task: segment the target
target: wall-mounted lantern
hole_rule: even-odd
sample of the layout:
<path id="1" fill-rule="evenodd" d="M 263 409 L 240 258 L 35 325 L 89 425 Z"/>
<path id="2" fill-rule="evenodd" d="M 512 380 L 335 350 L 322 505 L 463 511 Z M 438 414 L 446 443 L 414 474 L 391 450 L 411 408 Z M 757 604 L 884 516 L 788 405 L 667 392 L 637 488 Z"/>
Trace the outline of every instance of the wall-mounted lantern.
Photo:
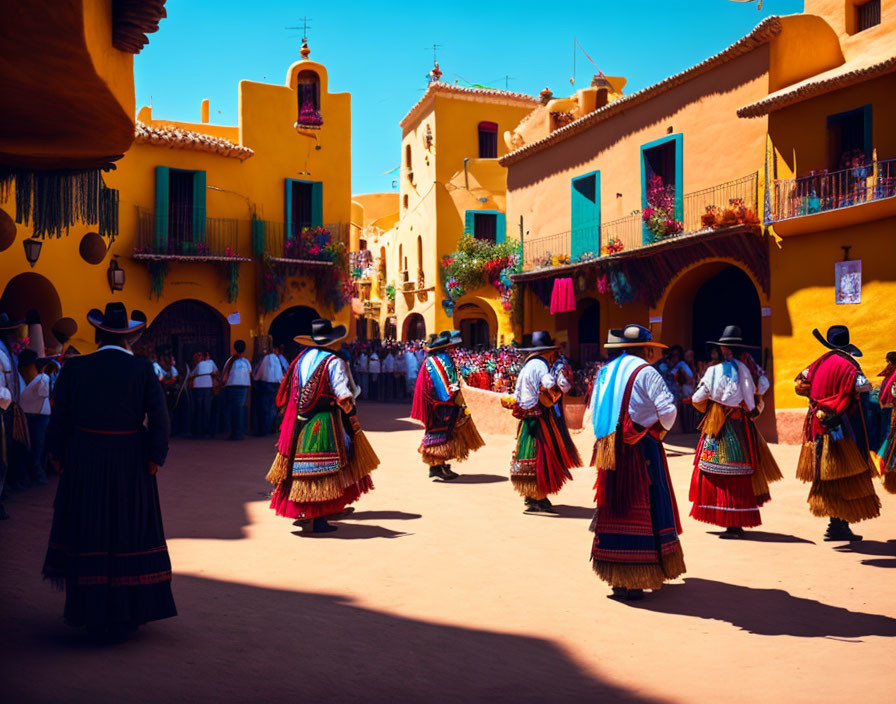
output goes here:
<path id="1" fill-rule="evenodd" d="M 23 241 L 23 244 L 26 258 L 32 268 L 34 267 L 39 258 L 43 242 L 39 239 L 32 238 Z"/>
<path id="2" fill-rule="evenodd" d="M 117 258 L 118 255 L 114 255 L 109 264 L 107 271 L 107 276 L 111 292 L 120 291 L 123 289 L 125 282 L 125 271 L 118 265 Z"/>

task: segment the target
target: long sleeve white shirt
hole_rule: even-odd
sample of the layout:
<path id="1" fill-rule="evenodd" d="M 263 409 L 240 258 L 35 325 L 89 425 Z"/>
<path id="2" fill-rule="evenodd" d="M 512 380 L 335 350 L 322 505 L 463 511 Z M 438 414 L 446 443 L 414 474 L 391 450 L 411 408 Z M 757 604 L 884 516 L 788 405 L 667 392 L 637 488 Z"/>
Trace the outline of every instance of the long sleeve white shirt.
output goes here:
<path id="1" fill-rule="evenodd" d="M 539 396 L 542 388 L 549 389 L 555 385 L 555 378 L 551 375 L 549 365 L 541 358 L 534 358 L 525 363 L 518 377 L 515 394 L 517 402 L 522 409 L 532 409 L 539 403 Z"/>
<path id="2" fill-rule="evenodd" d="M 25 387 L 22 391 L 20 397 L 20 405 L 22 409 L 26 414 L 39 415 L 50 415 L 50 405 L 49 401 L 50 387 L 50 382 L 49 377 L 45 374 L 39 373 Z"/>
<path id="3" fill-rule="evenodd" d="M 743 403 L 747 410 L 753 410 L 755 406 L 755 396 L 756 390 L 749 370 L 746 365 L 737 359 L 709 366 L 691 398 L 694 402 L 709 400 L 730 407 L 737 407 Z M 733 364 L 736 372 L 731 374 Z"/>
<path id="4" fill-rule="evenodd" d="M 629 406 L 629 415 L 634 422 L 645 427 L 649 427 L 659 421 L 666 430 L 670 430 L 677 416 L 677 409 L 674 396 L 669 390 L 663 378 L 653 366 L 647 366 L 638 373 L 634 380 Z"/>

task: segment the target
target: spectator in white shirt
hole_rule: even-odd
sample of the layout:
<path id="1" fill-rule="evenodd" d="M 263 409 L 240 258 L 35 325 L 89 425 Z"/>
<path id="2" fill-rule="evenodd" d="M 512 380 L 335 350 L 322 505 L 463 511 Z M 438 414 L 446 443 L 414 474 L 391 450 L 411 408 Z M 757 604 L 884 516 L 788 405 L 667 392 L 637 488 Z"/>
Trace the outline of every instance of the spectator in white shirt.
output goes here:
<path id="1" fill-rule="evenodd" d="M 196 436 L 213 436 L 213 431 L 211 423 L 211 412 L 215 381 L 218 375 L 218 368 L 207 352 L 202 352 L 198 354 L 200 358 L 190 375 L 193 400 L 193 431 Z"/>
<path id="2" fill-rule="evenodd" d="M 382 396 L 380 375 L 381 369 L 380 357 L 374 348 L 370 355 L 368 364 L 369 388 L 370 391 L 369 398 L 376 401 L 381 400 Z"/>
<path id="3" fill-rule="evenodd" d="M 384 352 L 384 357 L 382 365 L 383 377 L 383 399 L 390 402 L 394 396 L 395 376 L 395 365 L 394 350 L 391 349 Z"/>
<path id="4" fill-rule="evenodd" d="M 369 363 L 369 357 L 366 351 L 363 347 L 356 361 L 355 374 L 355 378 L 361 387 L 363 399 L 369 398 L 369 375 L 368 371 Z"/>
<path id="5" fill-rule="evenodd" d="M 265 436 L 273 431 L 274 420 L 277 414 L 276 403 L 276 396 L 285 373 L 278 357 L 275 353 L 269 351 L 264 354 L 253 375 L 256 386 L 257 395 L 256 414 L 256 435 Z"/>
<path id="6" fill-rule="evenodd" d="M 406 388 L 407 366 L 405 356 L 402 350 L 396 348 L 395 353 L 395 360 L 394 364 L 395 368 L 395 398 L 405 399 L 406 395 Z"/>
<path id="7" fill-rule="evenodd" d="M 43 454 L 46 432 L 50 417 L 50 378 L 41 371 L 43 365 L 38 366 L 38 354 L 29 348 L 19 353 L 19 370 L 25 382 L 25 386 L 20 395 L 20 406 L 26 415 L 31 443 L 29 468 L 31 473 L 31 479 L 41 484 L 47 483 Z"/>
<path id="8" fill-rule="evenodd" d="M 416 355 L 412 349 L 408 348 L 404 353 L 406 373 L 406 382 L 405 395 L 412 395 L 416 382 L 419 371 L 419 366 Z"/>
<path id="9" fill-rule="evenodd" d="M 251 382 L 252 369 L 250 362 L 243 356 L 247 344 L 242 340 L 237 340 L 234 344 L 235 354 L 229 358 L 224 367 L 225 402 L 230 425 L 229 440 L 243 440 L 245 436 L 246 414 L 244 407 L 246 403 Z"/>

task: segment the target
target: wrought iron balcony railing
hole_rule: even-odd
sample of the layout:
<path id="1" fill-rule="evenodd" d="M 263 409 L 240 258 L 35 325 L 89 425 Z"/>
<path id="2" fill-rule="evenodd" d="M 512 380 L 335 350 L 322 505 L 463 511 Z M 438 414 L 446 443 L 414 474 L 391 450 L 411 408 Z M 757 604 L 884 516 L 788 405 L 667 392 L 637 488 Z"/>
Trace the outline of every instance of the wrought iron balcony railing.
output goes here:
<path id="1" fill-rule="evenodd" d="M 253 249 L 256 255 L 262 255 L 275 262 L 292 263 L 310 263 L 331 264 L 335 258 L 334 245 L 345 244 L 348 228 L 340 223 L 303 227 L 276 221 L 256 220 L 253 223 Z"/>
<path id="2" fill-rule="evenodd" d="M 200 213 L 189 210 L 181 211 L 173 210 L 165 214 L 138 207 L 137 240 L 133 255 L 134 259 L 159 259 L 210 261 L 251 261 L 247 247 L 240 243 L 240 221 L 235 219 L 201 217 Z"/>
<path id="3" fill-rule="evenodd" d="M 771 208 L 770 221 L 774 222 L 849 207 L 896 196 L 896 158 L 866 164 L 832 172 L 826 170 L 813 172 L 805 176 L 774 181 L 770 192 Z"/>

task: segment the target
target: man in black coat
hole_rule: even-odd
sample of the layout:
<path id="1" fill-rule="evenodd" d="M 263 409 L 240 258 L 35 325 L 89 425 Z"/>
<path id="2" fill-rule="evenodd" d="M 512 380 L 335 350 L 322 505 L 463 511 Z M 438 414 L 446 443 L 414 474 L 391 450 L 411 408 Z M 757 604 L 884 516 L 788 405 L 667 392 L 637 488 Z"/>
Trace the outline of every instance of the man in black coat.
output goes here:
<path id="1" fill-rule="evenodd" d="M 109 303 L 103 313 L 94 308 L 87 319 L 95 327 L 99 351 L 70 359 L 64 366 L 55 385 L 54 400 L 47 440 L 52 466 L 61 474 L 55 505 L 53 522 L 43 575 L 66 590 L 65 620 L 71 625 L 84 626 L 100 637 L 122 639 L 143 623 L 177 615 L 170 588 L 171 566 L 165 540 L 155 474 L 165 461 L 168 449 L 169 424 L 163 391 L 149 360 L 135 357 L 130 349 L 145 327 L 146 317 L 135 310 L 129 319 L 123 303 Z"/>

